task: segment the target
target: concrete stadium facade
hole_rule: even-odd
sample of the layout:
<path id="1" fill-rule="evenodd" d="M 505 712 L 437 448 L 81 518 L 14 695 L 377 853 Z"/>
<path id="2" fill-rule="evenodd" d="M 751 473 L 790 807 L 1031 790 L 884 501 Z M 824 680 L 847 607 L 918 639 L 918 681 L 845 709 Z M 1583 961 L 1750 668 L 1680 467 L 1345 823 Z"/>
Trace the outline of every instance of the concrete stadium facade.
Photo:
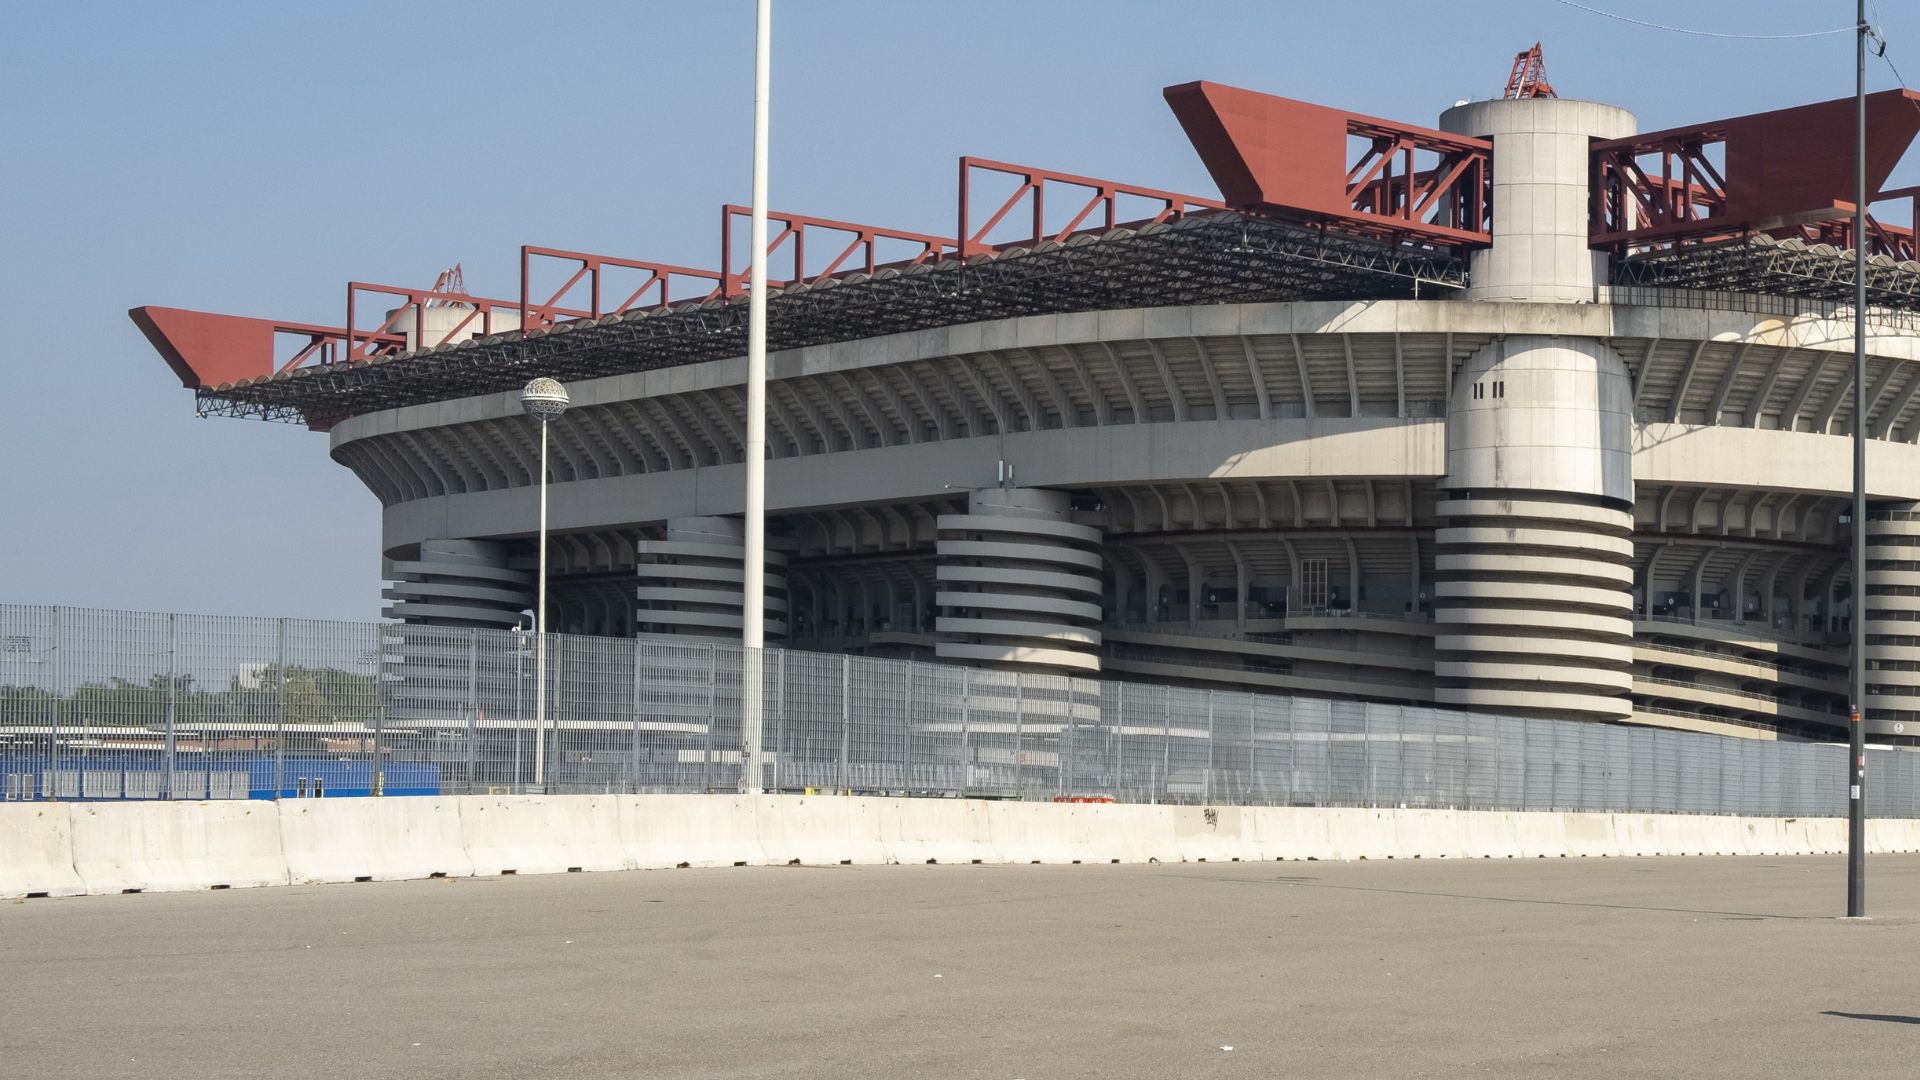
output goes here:
<path id="1" fill-rule="evenodd" d="M 1635 134 L 1634 116 L 1607 104 L 1533 97 L 1462 104 L 1441 116 L 1441 131 L 1492 141 L 1491 244 L 1473 252 L 1466 288 L 1414 288 L 1414 298 L 1177 304 L 969 321 L 786 350 L 770 357 L 768 640 L 794 647 L 1680 728 L 1761 737 L 1834 735 L 1846 719 L 1852 314 L 1766 294 L 1700 293 L 1612 284 L 1607 254 L 1590 244 L 1591 146 Z M 553 424 L 551 625 L 561 632 L 738 640 L 741 617 L 745 361 L 735 357 L 571 382 L 573 407 Z M 381 499 L 393 618 L 428 625 L 511 627 L 531 603 L 540 432 L 508 391 L 361 412 L 330 423 L 331 453 Z M 1910 315 L 1874 310 L 1869 362 L 1869 718 L 1876 735 L 1901 736 L 1920 719 L 1920 342 Z"/>

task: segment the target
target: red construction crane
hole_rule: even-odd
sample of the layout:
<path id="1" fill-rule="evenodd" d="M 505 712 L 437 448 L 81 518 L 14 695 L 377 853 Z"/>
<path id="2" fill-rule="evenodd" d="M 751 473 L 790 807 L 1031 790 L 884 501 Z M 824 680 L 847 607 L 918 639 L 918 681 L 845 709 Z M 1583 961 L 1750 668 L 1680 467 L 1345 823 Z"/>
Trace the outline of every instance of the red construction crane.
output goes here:
<path id="1" fill-rule="evenodd" d="M 1504 99 L 1514 99 L 1540 97 L 1558 97 L 1546 77 L 1541 43 L 1537 42 L 1530 48 L 1517 54 L 1503 95 Z"/>

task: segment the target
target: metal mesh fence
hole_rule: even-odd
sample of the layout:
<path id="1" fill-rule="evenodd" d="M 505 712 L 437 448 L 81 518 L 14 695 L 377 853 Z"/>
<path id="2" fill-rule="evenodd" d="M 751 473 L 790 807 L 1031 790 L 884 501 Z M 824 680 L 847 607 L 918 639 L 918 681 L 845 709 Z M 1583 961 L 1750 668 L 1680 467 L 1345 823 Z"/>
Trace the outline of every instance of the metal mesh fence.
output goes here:
<path id="1" fill-rule="evenodd" d="M 659 638 L 548 637 L 545 709 L 538 699 L 540 650 L 531 635 L 512 631 L 0 605 L 0 796 L 7 800 L 205 799 L 532 792 L 730 792 L 746 787 L 750 748 L 742 719 L 759 697 L 761 785 L 773 790 L 1063 800 L 1319 806 L 1388 806 L 1834 816 L 1845 812 L 1845 749 L 1842 745 L 1763 741 L 1657 729 L 1142 684 L 783 650 L 763 651 L 758 680 L 743 648 Z M 1875 748 L 1870 764 L 1869 814 L 1882 817 L 1920 817 L 1920 753 Z"/>

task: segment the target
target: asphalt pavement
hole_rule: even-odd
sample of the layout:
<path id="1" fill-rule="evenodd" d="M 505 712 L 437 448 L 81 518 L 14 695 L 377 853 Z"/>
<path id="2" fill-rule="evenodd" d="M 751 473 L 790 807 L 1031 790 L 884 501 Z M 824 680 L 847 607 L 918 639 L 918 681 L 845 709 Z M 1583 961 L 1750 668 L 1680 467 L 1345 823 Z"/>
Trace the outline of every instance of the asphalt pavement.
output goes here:
<path id="1" fill-rule="evenodd" d="M 22 901 L 0 904 L 0 1074 L 21 1077 L 791 1078 L 1480 1077 L 1912 1076 L 1920 1057 L 1920 856 L 1870 860 L 1870 922 L 1843 922 L 1843 862 L 1827 857 L 1227 864 L 739 868 L 408 882 Z"/>

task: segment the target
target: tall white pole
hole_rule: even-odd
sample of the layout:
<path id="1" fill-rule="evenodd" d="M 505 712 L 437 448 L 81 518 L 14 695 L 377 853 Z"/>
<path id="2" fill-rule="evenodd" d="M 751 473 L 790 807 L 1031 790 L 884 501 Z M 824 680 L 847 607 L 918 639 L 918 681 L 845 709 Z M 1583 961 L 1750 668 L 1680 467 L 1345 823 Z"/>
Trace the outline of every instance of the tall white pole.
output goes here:
<path id="1" fill-rule="evenodd" d="M 540 423 L 541 439 L 539 495 L 539 539 L 537 605 L 535 619 L 536 665 L 536 737 L 534 769 L 536 790 L 545 793 L 544 775 L 547 698 L 547 666 L 546 662 L 547 618 L 548 540 L 547 536 L 548 506 L 547 476 L 549 420 L 543 415 Z"/>
<path id="2" fill-rule="evenodd" d="M 745 768 L 744 787 L 747 794 L 760 794 L 762 787 L 761 772 L 763 709 L 761 650 L 764 644 L 765 516 L 765 468 L 767 174 L 770 80 L 770 0 L 757 0 L 750 240 L 748 369 L 747 374 L 745 536 L 743 576 L 743 650 L 742 693 Z"/>

